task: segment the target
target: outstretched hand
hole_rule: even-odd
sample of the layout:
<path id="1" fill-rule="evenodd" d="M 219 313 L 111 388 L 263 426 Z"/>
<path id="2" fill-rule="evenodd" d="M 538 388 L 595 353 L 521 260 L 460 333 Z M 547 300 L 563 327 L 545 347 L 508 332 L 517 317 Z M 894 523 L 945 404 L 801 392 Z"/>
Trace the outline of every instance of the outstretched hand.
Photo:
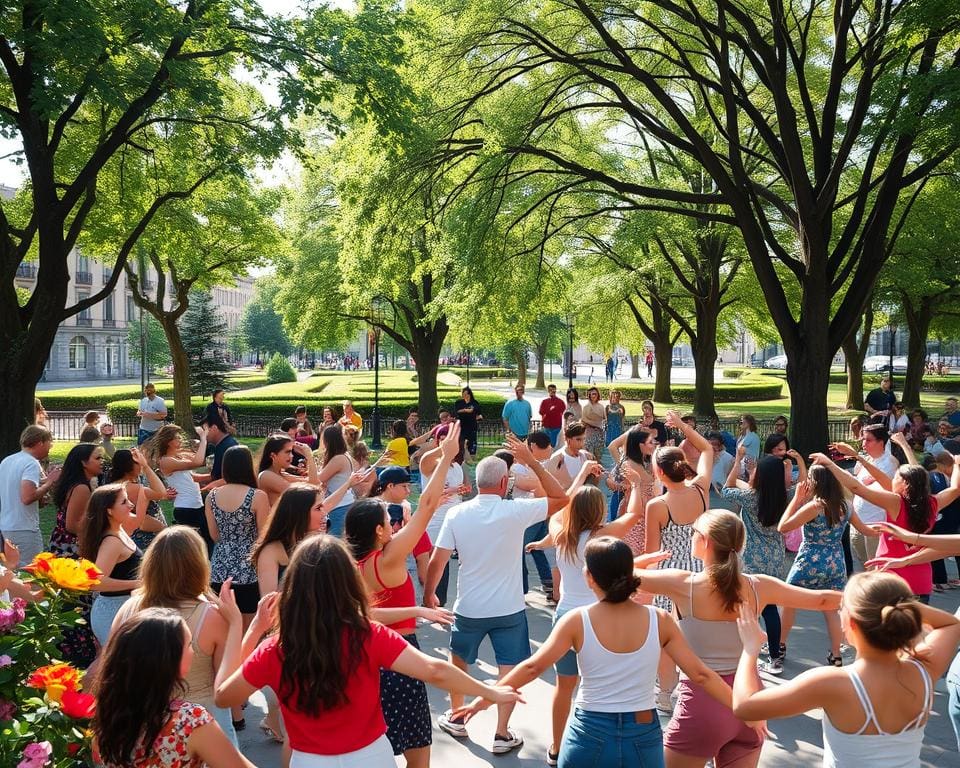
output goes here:
<path id="1" fill-rule="evenodd" d="M 743 651 L 754 658 L 758 656 L 762 645 L 766 640 L 766 634 L 760 627 L 756 613 L 746 601 L 739 604 L 738 612 L 737 627 L 743 646 Z"/>

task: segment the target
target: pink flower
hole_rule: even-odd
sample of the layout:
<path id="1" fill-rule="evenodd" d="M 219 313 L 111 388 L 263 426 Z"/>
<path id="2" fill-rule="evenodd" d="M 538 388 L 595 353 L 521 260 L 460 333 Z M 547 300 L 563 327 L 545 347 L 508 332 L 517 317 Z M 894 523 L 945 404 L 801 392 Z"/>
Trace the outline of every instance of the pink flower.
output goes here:
<path id="1" fill-rule="evenodd" d="M 13 661 L 9 655 L 4 654 L 0 656 L 0 668 L 6 667 L 12 665 Z"/>
<path id="2" fill-rule="evenodd" d="M 17 711 L 16 705 L 12 702 L 0 698 L 0 722 L 12 720 Z"/>
<path id="3" fill-rule="evenodd" d="M 45 741 L 43 742 L 34 742 L 26 746 L 23 753 L 24 758 L 17 766 L 17 768 L 42 768 L 49 763 L 53 751 L 50 742 Z"/>
<path id="4" fill-rule="evenodd" d="M 26 602 L 20 598 L 16 598 L 9 608 L 0 609 L 0 632 L 6 632 L 23 621 L 25 617 Z"/>

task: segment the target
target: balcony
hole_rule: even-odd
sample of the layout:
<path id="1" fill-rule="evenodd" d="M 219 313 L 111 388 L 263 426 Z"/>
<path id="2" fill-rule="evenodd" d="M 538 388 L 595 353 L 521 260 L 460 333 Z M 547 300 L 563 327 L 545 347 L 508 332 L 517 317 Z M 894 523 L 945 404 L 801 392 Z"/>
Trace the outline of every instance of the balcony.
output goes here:
<path id="1" fill-rule="evenodd" d="M 146 291 L 152 291 L 156 286 L 156 282 L 149 278 L 145 278 L 141 281 L 142 289 Z"/>
<path id="2" fill-rule="evenodd" d="M 76 325 L 79 327 L 92 327 L 93 324 L 92 317 L 80 315 L 76 316 Z"/>
<path id="3" fill-rule="evenodd" d="M 105 267 L 102 273 L 102 280 L 104 284 L 108 283 L 112 277 L 113 270 Z"/>
<path id="4" fill-rule="evenodd" d="M 16 275 L 17 278 L 35 279 L 37 275 L 37 267 L 35 263 L 22 263 L 17 266 Z"/>
<path id="5" fill-rule="evenodd" d="M 79 285 L 93 285 L 93 276 L 92 272 L 86 271 L 77 271 L 75 274 L 75 282 Z"/>
<path id="6" fill-rule="evenodd" d="M 102 322 L 103 328 L 116 328 L 116 321 L 113 319 L 108 319 L 104 318 Z"/>

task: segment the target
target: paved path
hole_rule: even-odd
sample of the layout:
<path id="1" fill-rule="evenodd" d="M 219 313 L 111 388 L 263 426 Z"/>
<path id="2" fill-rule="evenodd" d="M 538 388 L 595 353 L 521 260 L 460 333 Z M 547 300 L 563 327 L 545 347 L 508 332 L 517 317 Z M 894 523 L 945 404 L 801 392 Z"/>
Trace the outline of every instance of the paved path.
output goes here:
<path id="1" fill-rule="evenodd" d="M 434 727 L 432 765 L 444 768 L 475 768 L 487 766 L 532 768 L 545 765 L 545 756 L 550 739 L 550 699 L 553 670 L 522 689 L 527 703 L 517 706 L 511 724 L 526 740 L 522 748 L 506 756 L 494 756 L 490 751 L 495 723 L 495 709 L 491 708 L 474 719 L 469 725 L 470 737 L 463 741 L 456 740 Z M 818 713 L 771 722 L 772 737 L 765 745 L 760 763 L 762 768 L 809 768 L 822 765 L 821 728 Z M 819 613 L 798 612 L 798 621 L 790 635 L 790 652 L 783 679 L 790 679 L 805 669 L 822 663 L 828 647 L 824 623 Z M 922 763 L 926 767 L 946 768 L 960 765 L 956 741 L 947 716 L 947 697 L 942 679 L 937 685 L 935 711 L 927 727 Z M 260 768 L 280 766 L 280 747 L 271 743 L 255 728 L 261 716 L 256 704 L 263 705 L 259 696 L 246 712 L 248 726 L 239 739 L 244 754 Z M 532 591 L 527 598 L 530 632 L 535 648 L 540 645 L 549 633 L 553 611 L 538 592 Z M 448 646 L 448 632 L 424 625 L 418 632 L 422 649 L 429 654 L 444 657 Z M 496 674 L 491 647 L 485 641 L 479 661 L 470 671 L 479 678 L 493 680 Z M 935 595 L 932 602 L 938 607 L 954 610 L 960 605 L 960 591 L 951 591 L 941 595 Z M 447 708 L 446 697 L 442 692 L 428 688 L 434 719 Z M 531 569 L 531 583 L 536 584 L 535 569 Z M 778 678 L 767 678 L 768 684 L 778 684 Z M 451 587 L 455 582 L 455 575 L 451 573 Z"/>

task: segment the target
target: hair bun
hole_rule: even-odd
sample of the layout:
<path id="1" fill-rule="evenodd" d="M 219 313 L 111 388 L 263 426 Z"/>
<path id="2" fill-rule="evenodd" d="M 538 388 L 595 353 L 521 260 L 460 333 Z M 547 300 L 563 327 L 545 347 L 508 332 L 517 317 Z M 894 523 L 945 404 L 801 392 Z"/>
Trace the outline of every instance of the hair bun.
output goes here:
<path id="1" fill-rule="evenodd" d="M 888 621 L 892 613 L 900 608 L 900 604 L 898 603 L 894 605 L 888 605 L 884 606 L 881 610 L 881 620 L 884 622 Z"/>

